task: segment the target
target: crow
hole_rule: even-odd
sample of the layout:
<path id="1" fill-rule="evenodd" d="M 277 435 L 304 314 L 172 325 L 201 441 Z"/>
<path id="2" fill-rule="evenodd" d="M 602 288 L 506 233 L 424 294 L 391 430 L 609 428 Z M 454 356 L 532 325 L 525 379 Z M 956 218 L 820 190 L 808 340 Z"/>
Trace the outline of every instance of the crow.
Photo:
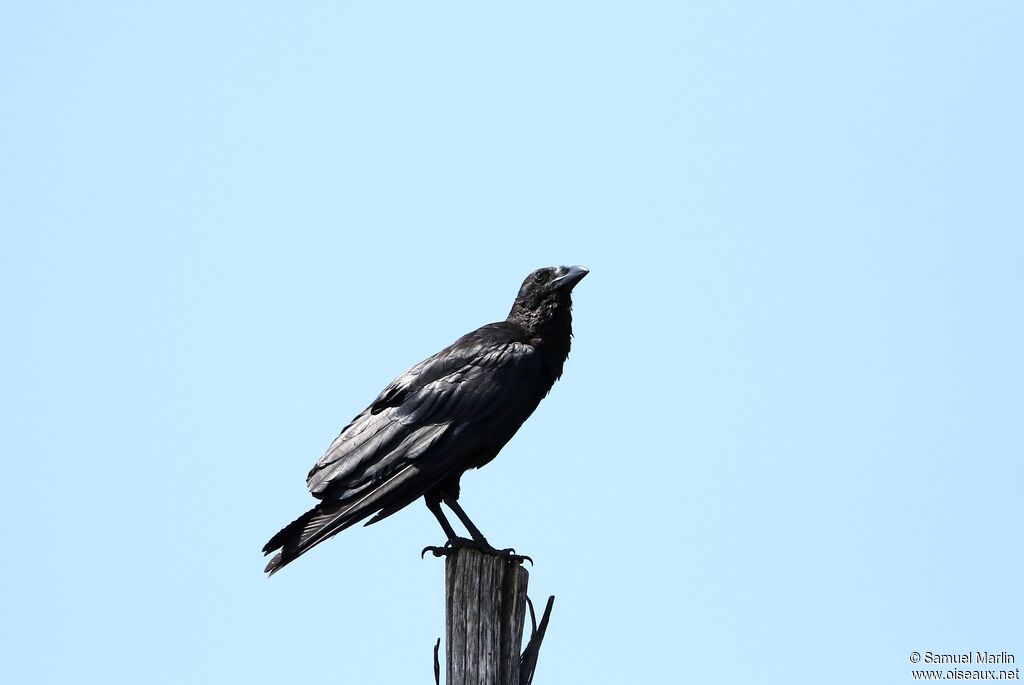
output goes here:
<path id="1" fill-rule="evenodd" d="M 263 548 L 264 555 L 279 550 L 264 570 L 271 575 L 315 546 L 372 515 L 366 525 L 380 521 L 421 497 L 444 531 L 450 547 L 467 546 L 513 557 L 512 550 L 493 549 L 458 503 L 462 473 L 489 463 L 522 425 L 561 376 L 571 343 L 571 290 L 590 271 L 582 266 L 541 268 L 526 276 L 506 320 L 481 326 L 402 374 L 343 429 L 306 476 L 309 492 L 321 502 L 273 536 Z M 441 508 L 442 501 L 456 514 L 472 538 L 458 537 Z"/>

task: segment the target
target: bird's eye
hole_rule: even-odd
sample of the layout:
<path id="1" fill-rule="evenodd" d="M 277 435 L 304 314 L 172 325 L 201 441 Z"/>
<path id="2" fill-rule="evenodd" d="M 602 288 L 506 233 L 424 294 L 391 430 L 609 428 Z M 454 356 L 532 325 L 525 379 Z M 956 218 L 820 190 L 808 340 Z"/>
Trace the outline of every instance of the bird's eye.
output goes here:
<path id="1" fill-rule="evenodd" d="M 536 283 L 543 283 L 546 279 L 546 275 L 544 271 L 539 271 L 534 274 L 533 279 Z"/>

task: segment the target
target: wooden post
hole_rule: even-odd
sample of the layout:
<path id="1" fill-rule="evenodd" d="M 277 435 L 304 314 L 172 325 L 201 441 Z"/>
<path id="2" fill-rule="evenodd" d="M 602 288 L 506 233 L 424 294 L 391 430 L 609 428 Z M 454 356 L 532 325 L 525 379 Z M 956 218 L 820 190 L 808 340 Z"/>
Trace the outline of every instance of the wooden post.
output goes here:
<path id="1" fill-rule="evenodd" d="M 520 685 L 520 652 L 526 611 L 529 574 L 522 564 L 469 548 L 460 548 L 447 553 L 445 567 L 446 597 L 446 684 L 451 685 Z"/>

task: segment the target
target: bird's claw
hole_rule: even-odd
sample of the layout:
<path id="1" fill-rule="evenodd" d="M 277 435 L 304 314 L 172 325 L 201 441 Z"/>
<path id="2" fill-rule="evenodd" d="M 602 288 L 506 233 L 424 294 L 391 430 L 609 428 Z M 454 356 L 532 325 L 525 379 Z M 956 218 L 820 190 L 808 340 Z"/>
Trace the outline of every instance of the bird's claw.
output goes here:
<path id="1" fill-rule="evenodd" d="M 436 557 L 446 556 L 460 548 L 471 548 L 493 556 L 505 558 L 509 562 L 522 564 L 526 560 L 533 566 L 534 562 L 530 556 L 516 554 L 514 548 L 496 549 L 488 543 L 465 538 L 458 538 L 454 540 L 449 540 L 442 546 L 426 546 L 421 552 L 421 560 L 429 550 Z"/>
<path id="2" fill-rule="evenodd" d="M 514 548 L 497 549 L 489 546 L 481 550 L 485 552 L 497 556 L 504 557 L 509 561 L 522 564 L 524 561 L 528 561 L 532 567 L 533 563 L 532 558 L 526 555 L 517 555 Z"/>
<path id="3" fill-rule="evenodd" d="M 528 561 L 532 567 L 534 563 L 531 557 L 527 555 L 519 555 L 514 553 L 514 549 L 511 548 L 503 550 L 497 550 L 499 556 L 504 556 L 508 561 L 521 564 L 525 561 Z"/>
<path id="4" fill-rule="evenodd" d="M 426 553 L 429 551 L 436 557 L 446 556 L 453 549 L 450 542 L 446 542 L 445 545 L 440 547 L 436 546 L 427 546 L 422 549 L 421 554 L 421 559 L 423 559 Z"/>

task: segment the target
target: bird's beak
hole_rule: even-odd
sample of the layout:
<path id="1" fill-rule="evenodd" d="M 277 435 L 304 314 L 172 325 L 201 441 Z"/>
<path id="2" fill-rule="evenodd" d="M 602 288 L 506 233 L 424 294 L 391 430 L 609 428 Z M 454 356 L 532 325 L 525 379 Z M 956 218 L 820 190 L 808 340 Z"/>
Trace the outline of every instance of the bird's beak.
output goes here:
<path id="1" fill-rule="evenodd" d="M 562 288 L 570 290 L 589 273 L 589 269 L 583 266 L 578 265 L 576 266 L 568 267 L 565 274 L 554 280 L 553 283 L 557 288 Z"/>

